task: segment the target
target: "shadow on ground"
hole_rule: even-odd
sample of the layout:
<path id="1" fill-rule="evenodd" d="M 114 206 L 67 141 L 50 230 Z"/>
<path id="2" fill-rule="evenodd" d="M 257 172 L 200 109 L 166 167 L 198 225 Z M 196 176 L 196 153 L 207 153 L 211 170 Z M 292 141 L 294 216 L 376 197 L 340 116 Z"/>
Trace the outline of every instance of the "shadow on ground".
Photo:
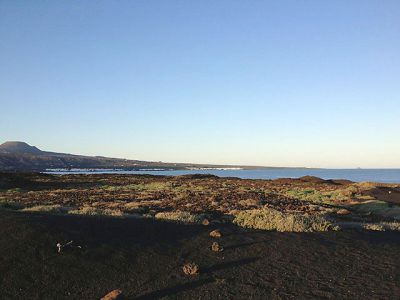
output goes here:
<path id="1" fill-rule="evenodd" d="M 0 211 L 0 298 L 9 299 L 98 299 L 111 290 L 118 288 L 123 290 L 128 299 L 155 299 L 160 298 L 177 299 L 230 299 L 301 298 L 400 299 L 400 255 L 400 234 L 396 232 L 372 232 L 348 231 L 308 234 L 266 232 L 242 229 L 231 225 L 221 226 L 223 236 L 219 239 L 211 239 L 208 234 L 215 227 L 207 226 L 186 226 L 143 219 L 88 218 L 75 216 L 56 216 Z M 196 262 L 200 268 L 199 276 L 189 277 L 184 275 L 181 268 L 185 262 Z M 56 242 L 67 242 L 71 240 L 77 245 L 57 254 Z M 225 248 L 224 252 L 216 253 L 209 250 L 213 241 L 217 241 Z"/>

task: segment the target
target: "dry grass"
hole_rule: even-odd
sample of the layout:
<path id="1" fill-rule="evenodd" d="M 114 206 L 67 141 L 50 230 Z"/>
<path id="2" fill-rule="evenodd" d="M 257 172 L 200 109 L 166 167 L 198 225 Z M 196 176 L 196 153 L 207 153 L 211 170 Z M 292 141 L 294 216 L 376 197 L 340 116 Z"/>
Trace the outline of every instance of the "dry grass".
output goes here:
<path id="1" fill-rule="evenodd" d="M 102 209 L 94 207 L 86 206 L 77 209 L 69 211 L 69 214 L 79 215 L 94 216 L 109 216 L 118 217 L 127 216 L 123 212 L 117 209 Z"/>
<path id="2" fill-rule="evenodd" d="M 380 224 L 385 227 L 386 230 L 400 231 L 400 222 L 381 222 Z"/>
<path id="3" fill-rule="evenodd" d="M 368 223 L 364 224 L 363 223 L 363 228 L 367 230 L 380 231 L 385 231 L 385 227 L 380 224 Z"/>
<path id="4" fill-rule="evenodd" d="M 134 201 L 126 203 L 121 207 L 122 210 L 128 213 L 143 213 L 147 212 L 150 208 L 154 207 L 158 207 L 161 206 L 162 202 L 161 200 L 145 200 L 141 201 Z"/>
<path id="5" fill-rule="evenodd" d="M 357 182 L 359 183 L 354 183 L 353 185 L 358 187 L 364 190 L 366 190 L 374 188 L 385 185 L 387 185 L 388 184 L 383 184 L 375 182 Z"/>
<path id="6" fill-rule="evenodd" d="M 27 212 L 39 212 L 43 213 L 62 214 L 66 214 L 69 212 L 70 208 L 59 205 L 39 205 L 37 206 L 28 207 L 23 209 L 22 210 L 22 211 Z"/>
<path id="7" fill-rule="evenodd" d="M 244 199 L 246 200 L 240 200 L 239 203 L 241 206 L 248 208 L 251 207 L 256 207 L 260 205 L 260 201 L 257 199 Z"/>
<path id="8" fill-rule="evenodd" d="M 193 263 L 186 263 L 182 268 L 184 274 L 192 276 L 200 274 L 199 273 L 199 268 L 197 264 Z"/>
<path id="9" fill-rule="evenodd" d="M 0 201 L 0 209 L 6 209 L 19 210 L 25 212 L 34 212 L 56 214 L 70 214 L 75 215 L 98 216 L 107 216 L 120 217 L 124 216 L 139 217 L 139 215 L 135 214 L 126 214 L 117 208 L 113 209 L 107 208 L 104 209 L 90 206 L 84 206 L 79 208 L 75 208 L 64 206 L 58 204 L 48 205 L 38 205 L 29 207 L 25 207 L 23 204 L 16 202 L 4 201 Z M 94 203 L 95 205 L 98 203 Z"/>
<path id="10" fill-rule="evenodd" d="M 219 243 L 215 242 L 214 241 L 211 247 L 211 250 L 215 252 L 222 252 L 224 249 Z"/>
<path id="11" fill-rule="evenodd" d="M 239 211 L 235 217 L 233 223 L 239 226 L 249 228 L 267 230 L 275 230 L 281 232 L 308 232 L 321 231 L 336 230 L 339 228 L 319 215 L 314 215 L 308 216 L 297 214 L 286 214 L 270 208 L 266 208 L 264 209 L 257 209 L 253 210 Z"/>
<path id="12" fill-rule="evenodd" d="M 201 224 L 204 219 L 204 216 L 200 215 L 195 215 L 188 212 L 178 211 L 174 211 L 176 212 L 160 212 L 155 215 L 155 218 L 161 220 L 173 221 L 174 222 L 190 224 L 191 223 Z"/>
<path id="13" fill-rule="evenodd" d="M 388 230 L 393 231 L 400 231 L 400 222 L 380 222 L 378 223 L 364 223 L 362 227 L 367 230 L 384 231 Z"/>

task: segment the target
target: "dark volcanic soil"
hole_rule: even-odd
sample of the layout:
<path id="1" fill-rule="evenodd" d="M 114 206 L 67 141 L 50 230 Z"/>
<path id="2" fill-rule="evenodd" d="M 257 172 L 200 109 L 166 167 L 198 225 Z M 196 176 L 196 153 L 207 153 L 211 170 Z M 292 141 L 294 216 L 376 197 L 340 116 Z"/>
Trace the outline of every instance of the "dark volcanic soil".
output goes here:
<path id="1" fill-rule="evenodd" d="M 351 299 L 400 299 L 400 234 L 395 232 L 372 232 L 350 231 L 304 234 L 251 231 L 228 225 L 221 226 L 223 238 L 213 239 L 207 234 L 216 227 L 211 226 L 181 225 L 159 222 L 149 219 L 121 219 L 27 214 L 0 210 L 0 299 L 98 299 L 113 289 L 121 288 L 129 299 L 156 299 L 160 298 L 199 299 L 303 299 L 307 298 L 332 299 L 344 298 Z M 196 262 L 200 267 L 200 276 L 186 277 L 180 267 L 186 262 Z M 56 250 L 56 242 L 65 242 L 73 239 L 76 245 L 81 245 L 83 249 L 75 248 L 66 250 L 59 255 Z M 209 248 L 213 241 L 218 241 L 226 250 L 220 253 L 212 252 Z"/>

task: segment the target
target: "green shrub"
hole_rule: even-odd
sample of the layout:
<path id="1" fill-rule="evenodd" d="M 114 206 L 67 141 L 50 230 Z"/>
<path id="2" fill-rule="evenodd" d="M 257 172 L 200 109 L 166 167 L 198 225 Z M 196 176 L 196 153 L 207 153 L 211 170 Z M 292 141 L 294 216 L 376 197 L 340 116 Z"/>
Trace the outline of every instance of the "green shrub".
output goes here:
<path id="1" fill-rule="evenodd" d="M 294 189 L 286 192 L 286 195 L 292 198 L 300 200 L 311 201 L 309 202 L 319 203 L 326 202 L 330 200 L 330 196 L 322 194 L 320 191 L 313 189 Z"/>
<path id="2" fill-rule="evenodd" d="M 364 214 L 370 214 L 382 217 L 389 218 L 397 220 L 400 220 L 400 207 L 397 205 L 390 204 L 386 202 L 377 200 L 369 200 L 371 201 L 367 201 L 353 205 L 352 207 L 356 212 Z"/>
<path id="3" fill-rule="evenodd" d="M 281 232 L 306 232 L 321 231 L 336 230 L 339 228 L 319 215 L 314 215 L 308 216 L 297 214 L 286 214 L 270 208 L 265 208 L 263 209 L 259 209 L 240 211 L 236 214 L 233 223 L 239 226 L 249 228 L 267 230 L 275 230 Z"/>
<path id="4" fill-rule="evenodd" d="M 326 191 L 320 191 L 316 189 L 308 188 L 297 188 L 287 191 L 286 194 L 289 197 L 300 200 L 303 200 L 315 203 L 331 203 L 337 201 L 346 201 L 351 199 L 353 195 L 357 192 L 357 188 L 353 186 L 346 187 L 348 188 Z"/>
<path id="5" fill-rule="evenodd" d="M 389 205 L 387 202 L 376 200 L 370 200 L 364 202 L 353 205 L 352 208 L 361 213 L 372 213 L 382 211 L 389 209 L 390 209 Z"/>

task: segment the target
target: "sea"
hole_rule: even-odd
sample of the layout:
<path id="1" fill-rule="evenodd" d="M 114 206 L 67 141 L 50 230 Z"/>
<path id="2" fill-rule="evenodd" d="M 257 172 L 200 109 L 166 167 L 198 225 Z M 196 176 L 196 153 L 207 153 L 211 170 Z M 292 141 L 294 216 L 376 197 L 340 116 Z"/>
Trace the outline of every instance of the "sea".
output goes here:
<path id="1" fill-rule="evenodd" d="M 212 169 L 181 170 L 140 170 L 130 171 L 114 169 L 52 169 L 44 172 L 50 174 L 141 174 L 162 175 L 173 176 L 195 174 L 210 174 L 222 177 L 236 177 L 244 179 L 266 179 L 289 178 L 298 178 L 306 175 L 319 177 L 325 179 L 345 179 L 357 182 L 371 182 L 394 183 L 400 183 L 400 169 L 318 169 L 296 168 L 278 168 L 262 169 L 246 170 L 234 168 L 230 169 Z"/>

